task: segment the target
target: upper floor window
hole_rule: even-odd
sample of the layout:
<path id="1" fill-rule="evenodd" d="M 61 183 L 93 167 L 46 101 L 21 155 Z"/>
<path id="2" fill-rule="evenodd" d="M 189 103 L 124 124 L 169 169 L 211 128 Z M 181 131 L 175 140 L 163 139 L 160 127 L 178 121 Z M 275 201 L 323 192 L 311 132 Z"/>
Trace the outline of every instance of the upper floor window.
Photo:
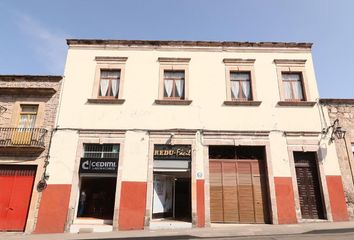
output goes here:
<path id="1" fill-rule="evenodd" d="M 84 158 L 119 158 L 119 145 L 117 144 L 85 144 L 84 147 Z"/>
<path id="2" fill-rule="evenodd" d="M 166 99 L 170 99 L 183 100 L 184 98 L 185 75 L 185 74 L 184 70 L 182 71 L 164 70 L 164 98 Z"/>
<path id="3" fill-rule="evenodd" d="M 303 89 L 302 78 L 302 74 L 299 72 L 293 73 L 295 72 L 282 72 L 283 89 L 286 102 L 287 101 L 303 101 L 304 99 Z"/>
<path id="4" fill-rule="evenodd" d="M 99 97 L 106 98 L 118 98 L 119 89 L 120 77 L 120 73 L 121 73 L 120 69 L 101 69 L 100 74 L 100 76 Z"/>
<path id="5" fill-rule="evenodd" d="M 226 101 L 224 101 L 224 105 L 230 105 L 243 106 L 241 105 L 250 106 L 257 106 L 261 104 L 261 102 L 257 100 L 255 85 L 255 76 L 254 65 L 255 59 L 224 58 L 223 61 L 225 65 L 226 77 Z"/>
<path id="6" fill-rule="evenodd" d="M 96 57 L 96 70 L 94 82 L 93 87 L 92 96 L 88 100 L 89 103 L 111 103 L 120 104 L 124 103 L 123 94 L 123 90 L 125 70 L 125 62 L 127 61 L 127 57 L 110 57 Z"/>
<path id="7" fill-rule="evenodd" d="M 159 84 L 159 88 L 158 99 L 155 100 L 155 104 L 181 105 L 188 105 L 192 102 L 189 98 L 189 64 L 190 58 L 175 58 L 160 57 L 158 60 L 160 64 Z"/>
<path id="8" fill-rule="evenodd" d="M 251 85 L 250 72 L 237 72 L 232 71 L 230 74 L 231 94 L 232 100 L 252 100 L 251 87 Z"/>
<path id="9" fill-rule="evenodd" d="M 34 128 L 35 126 L 38 110 L 38 106 L 36 105 L 20 105 L 20 114 L 18 124 L 18 128 Z"/>
<path id="10" fill-rule="evenodd" d="M 306 60 L 298 59 L 275 59 L 274 62 L 276 66 L 279 90 L 280 100 L 277 105 L 284 106 L 313 106 L 317 103 L 315 101 L 311 101 L 309 87 L 306 75 L 305 66 Z"/>

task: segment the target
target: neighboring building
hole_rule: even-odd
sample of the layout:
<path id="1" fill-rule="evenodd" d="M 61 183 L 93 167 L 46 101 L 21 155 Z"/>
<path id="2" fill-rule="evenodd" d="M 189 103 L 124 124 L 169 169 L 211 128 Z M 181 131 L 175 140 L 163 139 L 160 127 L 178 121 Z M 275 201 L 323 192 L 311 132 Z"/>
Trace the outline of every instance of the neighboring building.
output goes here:
<path id="1" fill-rule="evenodd" d="M 336 146 L 337 154 L 342 175 L 343 183 L 348 211 L 351 220 L 354 220 L 354 159 L 353 155 L 354 151 L 354 99 L 320 99 L 321 106 L 322 104 L 325 110 L 327 110 L 330 118 L 330 124 L 333 124 L 338 118 L 338 126 L 342 128 L 345 132 L 345 136 L 343 139 L 339 139 L 335 138 L 335 142 Z"/>
<path id="2" fill-rule="evenodd" d="M 33 232 L 36 223 L 41 195 L 40 191 L 45 187 L 45 167 L 48 160 L 48 152 L 51 136 L 55 121 L 62 76 L 13 75 L 0 75 L 0 190 L 0 231 L 18 231 Z"/>
<path id="3" fill-rule="evenodd" d="M 203 227 L 215 222 L 224 223 L 266 223 L 281 224 L 323 219 L 331 221 L 344 221 L 348 219 L 339 165 L 334 144 L 329 144 L 330 135 L 322 133 L 323 121 L 329 121 L 328 117 L 319 112 L 317 87 L 309 43 L 262 43 L 228 42 L 89 40 L 67 40 L 69 46 L 56 131 L 53 136 L 48 171 L 50 176 L 47 189 L 43 193 L 35 232 L 75 232 L 89 228 L 98 231 L 184 226 Z M 167 219 L 180 221 L 163 221 Z"/>

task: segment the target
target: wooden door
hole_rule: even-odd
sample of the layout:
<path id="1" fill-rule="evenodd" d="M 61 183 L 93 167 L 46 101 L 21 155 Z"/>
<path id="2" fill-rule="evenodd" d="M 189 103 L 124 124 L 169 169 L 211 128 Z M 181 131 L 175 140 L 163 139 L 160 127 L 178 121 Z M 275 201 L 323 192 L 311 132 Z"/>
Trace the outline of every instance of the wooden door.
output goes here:
<path id="1" fill-rule="evenodd" d="M 296 174 L 299 195 L 299 199 L 302 217 L 304 219 L 324 219 L 324 211 L 323 209 L 321 193 L 319 181 L 317 167 L 317 163 L 316 156 L 314 152 L 295 152 L 294 155 Z"/>
<path id="2" fill-rule="evenodd" d="M 35 176 L 36 170 L 36 166 L 12 166 L 6 165 L 0 166 L 0 231 L 24 231 L 25 225 L 26 223 L 29 205 L 32 193 L 33 184 Z"/>
<path id="3" fill-rule="evenodd" d="M 210 200 L 211 222 L 238 223 L 267 223 L 269 220 L 269 216 L 267 200 L 266 179 L 264 175 L 264 167 L 259 160 L 253 159 L 249 160 L 243 159 L 241 160 L 211 160 L 209 164 L 210 168 Z"/>

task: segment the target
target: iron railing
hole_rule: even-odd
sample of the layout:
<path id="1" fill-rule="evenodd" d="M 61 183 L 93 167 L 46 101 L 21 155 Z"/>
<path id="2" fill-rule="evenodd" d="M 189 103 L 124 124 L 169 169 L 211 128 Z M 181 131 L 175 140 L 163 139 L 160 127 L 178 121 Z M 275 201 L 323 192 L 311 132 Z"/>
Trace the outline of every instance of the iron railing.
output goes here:
<path id="1" fill-rule="evenodd" d="M 47 130 L 43 128 L 0 128 L 0 147 L 45 147 L 45 136 L 47 132 Z"/>

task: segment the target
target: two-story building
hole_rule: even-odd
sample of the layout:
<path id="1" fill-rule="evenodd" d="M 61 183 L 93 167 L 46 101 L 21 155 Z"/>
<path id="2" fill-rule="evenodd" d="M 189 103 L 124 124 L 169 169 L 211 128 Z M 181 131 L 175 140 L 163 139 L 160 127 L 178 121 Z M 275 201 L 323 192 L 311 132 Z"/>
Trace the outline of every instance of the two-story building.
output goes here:
<path id="1" fill-rule="evenodd" d="M 89 228 L 94 231 L 120 230 L 167 227 L 203 227 L 215 223 L 270 223 L 274 224 L 297 223 L 307 221 L 342 221 L 348 219 L 339 166 L 335 146 L 331 143 L 329 135 L 321 130 L 327 127 L 328 116 L 321 114 L 318 103 L 319 97 L 309 43 L 271 43 L 182 41 L 82 40 L 72 39 L 67 41 L 69 46 L 56 130 L 53 136 L 48 171 L 50 176 L 47 189 L 43 192 L 36 232 L 82 231 Z"/>
<path id="2" fill-rule="evenodd" d="M 41 195 L 42 190 L 46 188 L 46 168 L 48 161 L 49 153 L 48 151 L 51 139 L 57 110 L 62 77 L 58 76 L 18 75 L 0 75 L 0 231 L 18 231 L 33 232 L 36 223 Z"/>

